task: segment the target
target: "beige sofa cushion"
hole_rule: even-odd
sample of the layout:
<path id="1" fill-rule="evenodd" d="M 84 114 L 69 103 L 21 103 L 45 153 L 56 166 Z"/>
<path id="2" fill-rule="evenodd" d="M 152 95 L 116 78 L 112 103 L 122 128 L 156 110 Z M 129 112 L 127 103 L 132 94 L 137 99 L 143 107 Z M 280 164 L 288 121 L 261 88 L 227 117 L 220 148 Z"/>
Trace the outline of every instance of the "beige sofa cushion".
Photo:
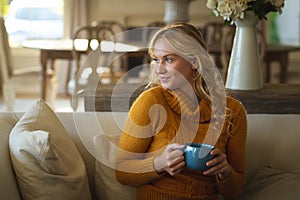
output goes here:
<path id="1" fill-rule="evenodd" d="M 298 200 L 300 196 L 300 175 L 292 173 L 284 172 L 280 170 L 272 168 L 270 166 L 266 166 L 259 170 L 258 170 L 254 177 L 249 181 L 245 190 L 239 199 L 242 200 L 266 200 L 270 199 L 275 200 Z"/>
<path id="2" fill-rule="evenodd" d="M 84 163 L 80 155 L 64 127 L 56 115 L 44 101 L 39 100 L 23 115 L 12 130 L 9 139 L 9 145 L 12 162 L 23 199 L 27 200 L 34 199 L 48 199 L 65 200 L 82 199 L 87 200 L 91 199 L 86 171 Z"/>
<path id="3" fill-rule="evenodd" d="M 131 200 L 136 199 L 136 188 L 128 186 L 122 185 L 117 181 L 115 177 L 115 173 L 114 169 L 116 157 L 118 151 L 118 147 L 117 147 L 120 135 L 115 135 L 101 134 L 96 136 L 94 141 L 95 143 L 96 157 L 97 159 L 95 169 L 95 175 L 96 193 L 97 199 L 114 200 L 118 199 L 127 200 Z"/>
<path id="4" fill-rule="evenodd" d="M 17 123 L 18 119 L 13 113 L 0 113 L 0 172 L 1 176 L 0 181 L 0 198 L 4 200 L 4 199 L 11 200 L 9 199 L 15 200 L 19 200 L 21 199 L 19 193 L 18 187 L 16 179 L 9 154 L 9 143 L 8 145 L 9 135 L 10 131 L 14 126 Z"/>

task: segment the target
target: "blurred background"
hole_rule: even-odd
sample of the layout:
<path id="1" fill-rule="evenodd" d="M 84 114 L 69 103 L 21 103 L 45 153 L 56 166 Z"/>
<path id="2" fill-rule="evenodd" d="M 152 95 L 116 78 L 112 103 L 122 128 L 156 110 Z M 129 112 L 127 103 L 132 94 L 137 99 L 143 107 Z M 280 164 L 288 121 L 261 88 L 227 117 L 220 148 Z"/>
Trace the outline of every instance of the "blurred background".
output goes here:
<path id="1" fill-rule="evenodd" d="M 40 51 L 36 49 L 23 48 L 21 43 L 27 40 L 54 39 L 62 39 L 71 38 L 72 33 L 80 26 L 96 21 L 111 20 L 116 21 L 123 25 L 127 30 L 135 28 L 144 27 L 154 22 L 166 22 L 175 12 L 200 29 L 209 23 L 214 22 L 222 23 L 224 19 L 212 15 L 211 11 L 207 8 L 205 0 L 111 0 L 107 1 L 103 0 L 0 0 L 1 4 L 1 15 L 5 20 L 5 25 L 8 33 L 11 50 L 12 58 L 15 68 L 26 68 L 34 66 L 40 66 Z M 263 32 L 267 43 L 299 46 L 300 42 L 300 0 L 286 0 L 285 6 L 281 15 L 276 13 L 268 15 L 268 20 L 263 20 Z M 57 60 L 55 63 L 56 67 L 58 87 L 56 109 L 59 111 L 66 111 L 70 110 L 70 97 L 67 91 L 66 87 L 68 79 L 68 66 L 69 64 L 67 60 Z M 24 102 L 31 102 L 40 96 L 41 85 L 39 81 L 28 79 L 25 84 L 21 84 L 15 83 L 17 103 L 13 110 L 22 111 L 25 109 Z M 287 77 L 287 83 L 300 83 L 300 51 L 295 51 L 288 54 L 289 63 Z M 280 83 L 280 68 L 278 63 L 272 63 L 272 67 L 270 83 Z M 0 110 L 5 110 L 5 105 L 0 97 Z M 131 60 L 134 65 L 135 60 Z M 173 6 L 177 3 L 177 7 Z"/>

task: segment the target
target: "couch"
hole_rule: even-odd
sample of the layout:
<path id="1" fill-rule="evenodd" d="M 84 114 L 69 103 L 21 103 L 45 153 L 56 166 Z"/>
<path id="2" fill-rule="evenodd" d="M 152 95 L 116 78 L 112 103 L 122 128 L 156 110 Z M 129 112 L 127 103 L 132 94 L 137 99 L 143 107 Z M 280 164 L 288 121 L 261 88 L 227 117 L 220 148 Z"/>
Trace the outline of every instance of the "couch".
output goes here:
<path id="1" fill-rule="evenodd" d="M 244 192 L 238 199 L 299 199 L 300 195 L 300 159 L 297 157 L 300 152 L 299 144 L 300 138 L 300 115 L 296 114 L 248 114 L 247 163 L 247 174 L 248 178 L 247 185 Z M 85 199 L 134 199 L 135 195 L 135 188 L 121 185 L 115 180 L 113 168 L 111 169 L 115 152 L 116 143 L 120 133 L 120 129 L 127 115 L 127 112 L 103 112 L 65 113 L 54 113 L 62 124 L 82 158 L 86 169 L 89 191 L 92 196 Z M 0 199 L 11 200 L 17 200 L 22 199 L 22 193 L 15 167 L 12 163 L 11 143 L 15 141 L 10 141 L 11 133 L 13 129 L 26 113 L 15 113 L 9 112 L 0 114 Z M 49 121 L 55 129 L 57 122 L 53 121 Z M 45 185 L 37 185 L 37 187 L 48 187 L 45 182 Z M 53 199 L 53 196 L 40 199 Z"/>

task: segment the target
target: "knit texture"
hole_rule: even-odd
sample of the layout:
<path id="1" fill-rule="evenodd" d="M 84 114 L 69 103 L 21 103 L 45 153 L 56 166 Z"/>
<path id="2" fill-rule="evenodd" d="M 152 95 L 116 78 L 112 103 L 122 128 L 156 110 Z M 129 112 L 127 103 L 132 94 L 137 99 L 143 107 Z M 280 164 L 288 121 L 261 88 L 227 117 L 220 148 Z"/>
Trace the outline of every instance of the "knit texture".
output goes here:
<path id="1" fill-rule="evenodd" d="M 230 97 L 227 97 L 227 107 L 231 114 L 231 117 L 226 117 L 224 125 L 220 136 L 216 140 L 215 146 L 226 153 L 228 161 L 233 169 L 231 175 L 224 180 L 220 181 L 217 176 L 205 176 L 199 171 L 195 171 L 185 168 L 181 173 L 171 176 L 166 173 L 158 174 L 155 170 L 153 164 L 153 159 L 163 151 L 167 144 L 176 142 L 183 144 L 189 142 L 196 142 L 201 143 L 205 138 L 208 128 L 211 123 L 211 107 L 204 100 L 200 101 L 198 108 L 194 106 L 180 93 L 174 93 L 159 86 L 143 92 L 132 106 L 127 120 L 125 124 L 119 145 L 120 150 L 116 164 L 116 177 L 121 184 L 137 186 L 137 199 L 159 199 L 163 200 L 174 199 L 217 199 L 219 194 L 229 197 L 235 196 L 242 191 L 246 181 L 246 164 L 245 151 L 247 126 L 245 109 L 240 102 Z"/>

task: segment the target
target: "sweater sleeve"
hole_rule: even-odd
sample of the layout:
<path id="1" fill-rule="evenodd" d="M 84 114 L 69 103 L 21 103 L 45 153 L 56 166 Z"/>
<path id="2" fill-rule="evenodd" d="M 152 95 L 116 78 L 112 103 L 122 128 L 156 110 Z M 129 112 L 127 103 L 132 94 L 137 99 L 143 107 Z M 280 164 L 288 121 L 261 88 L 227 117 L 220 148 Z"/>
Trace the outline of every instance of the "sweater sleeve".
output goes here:
<path id="1" fill-rule="evenodd" d="M 240 102 L 234 100 L 229 102 L 229 108 L 233 111 L 232 127 L 228 141 L 226 151 L 228 161 L 232 168 L 232 172 L 230 176 L 224 180 L 219 180 L 217 176 L 216 177 L 217 183 L 220 193 L 226 197 L 232 197 L 236 196 L 241 193 L 244 188 L 246 181 L 246 145 L 247 125 L 246 112 L 244 108 Z"/>
<path id="2" fill-rule="evenodd" d="M 153 107 L 152 107 L 155 103 L 149 101 L 149 95 L 143 94 L 138 98 L 132 106 L 130 111 L 121 136 L 119 143 L 119 151 L 116 162 L 116 171 L 115 169 L 116 178 L 121 184 L 137 186 L 142 185 L 151 181 L 157 179 L 163 175 L 158 173 L 154 170 L 153 161 L 155 157 L 155 152 L 148 152 L 150 146 L 152 141 L 155 130 L 155 121 L 151 121 L 151 116 L 150 107 L 153 112 Z M 153 101 L 153 96 L 151 98 Z"/>

